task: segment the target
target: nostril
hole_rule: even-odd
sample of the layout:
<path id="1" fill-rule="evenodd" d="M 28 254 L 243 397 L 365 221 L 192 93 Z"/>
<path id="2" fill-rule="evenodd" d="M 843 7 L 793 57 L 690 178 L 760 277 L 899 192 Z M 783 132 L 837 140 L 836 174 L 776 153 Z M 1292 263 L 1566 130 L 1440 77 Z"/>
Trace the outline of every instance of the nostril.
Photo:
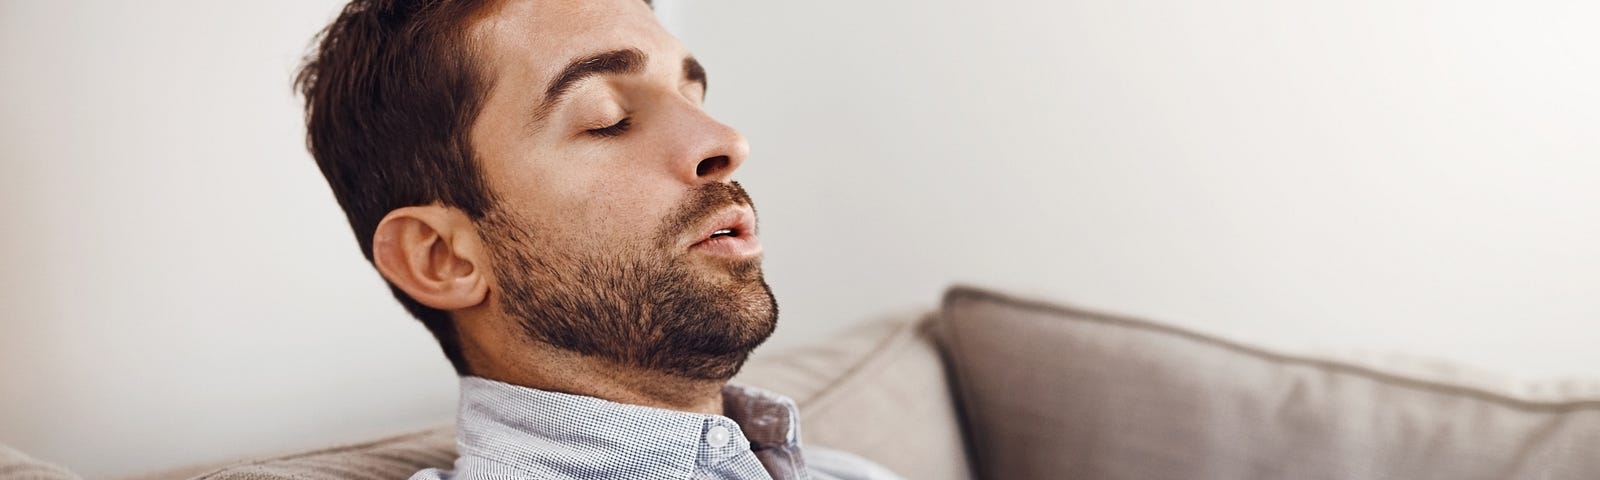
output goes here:
<path id="1" fill-rule="evenodd" d="M 716 157 L 708 158 L 701 161 L 697 166 L 696 176 L 703 177 L 714 174 L 727 168 L 732 160 L 726 156 L 718 156 Z"/>

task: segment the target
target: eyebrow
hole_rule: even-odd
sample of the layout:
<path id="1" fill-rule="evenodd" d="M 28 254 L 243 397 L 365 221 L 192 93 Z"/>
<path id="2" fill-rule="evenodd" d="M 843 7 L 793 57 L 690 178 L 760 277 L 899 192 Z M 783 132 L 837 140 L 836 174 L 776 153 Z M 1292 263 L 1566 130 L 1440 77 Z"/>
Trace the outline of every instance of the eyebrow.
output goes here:
<path id="1" fill-rule="evenodd" d="M 595 54 L 580 58 L 568 64 L 552 81 L 546 90 L 543 110 L 559 102 L 579 82 L 590 77 L 608 74 L 633 74 L 642 71 L 649 57 L 642 51 L 633 47 Z"/>
<path id="2" fill-rule="evenodd" d="M 574 89 L 579 82 L 594 76 L 636 74 L 642 71 L 648 62 L 648 55 L 638 48 L 625 48 L 584 56 L 569 63 L 551 82 L 546 89 L 544 98 L 533 116 L 533 123 L 537 123 L 541 120 Z M 700 84 L 703 91 L 707 86 L 705 69 L 697 60 L 691 56 L 685 58 L 682 66 L 686 80 Z"/>
<path id="3" fill-rule="evenodd" d="M 685 79 L 689 81 L 699 83 L 703 92 L 708 88 L 706 73 L 702 65 L 693 57 L 689 56 L 684 59 L 682 68 L 684 72 Z"/>

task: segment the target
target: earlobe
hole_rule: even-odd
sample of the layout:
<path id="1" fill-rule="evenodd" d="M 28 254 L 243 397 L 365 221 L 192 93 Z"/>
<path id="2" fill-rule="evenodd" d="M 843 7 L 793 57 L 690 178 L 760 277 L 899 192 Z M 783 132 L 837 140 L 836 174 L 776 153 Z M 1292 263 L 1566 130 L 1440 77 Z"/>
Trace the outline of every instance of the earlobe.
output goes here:
<path id="1" fill-rule="evenodd" d="M 373 261 L 382 276 L 417 301 L 429 307 L 448 311 L 469 308 L 483 303 L 487 297 L 489 283 L 473 225 L 464 213 L 456 209 L 435 205 L 406 207 L 392 211 L 380 222 L 373 239 Z"/>

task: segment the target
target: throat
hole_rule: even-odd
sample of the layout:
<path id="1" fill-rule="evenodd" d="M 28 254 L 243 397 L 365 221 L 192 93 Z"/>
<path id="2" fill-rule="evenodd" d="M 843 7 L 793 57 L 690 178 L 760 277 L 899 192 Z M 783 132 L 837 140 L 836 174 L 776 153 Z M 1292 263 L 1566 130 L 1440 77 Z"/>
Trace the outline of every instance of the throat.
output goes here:
<path id="1" fill-rule="evenodd" d="M 481 368 L 474 364 L 474 374 L 492 380 L 552 392 L 592 397 L 619 403 L 701 414 L 723 415 L 722 389 L 726 381 L 692 379 L 621 366 L 600 359 L 584 356 L 541 344 L 534 352 L 522 352 L 521 360 L 513 363 L 493 362 L 497 368 Z"/>

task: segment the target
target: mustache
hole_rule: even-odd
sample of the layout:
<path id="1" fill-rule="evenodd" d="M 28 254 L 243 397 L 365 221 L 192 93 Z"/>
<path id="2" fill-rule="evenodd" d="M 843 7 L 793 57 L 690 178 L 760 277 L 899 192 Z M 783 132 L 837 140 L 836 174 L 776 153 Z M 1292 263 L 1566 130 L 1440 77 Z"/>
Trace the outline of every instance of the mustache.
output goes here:
<path id="1" fill-rule="evenodd" d="M 725 183 L 719 182 L 707 183 L 695 188 L 679 208 L 671 215 L 657 234 L 659 243 L 665 247 L 670 247 L 678 237 L 690 228 L 694 228 L 705 222 L 706 218 L 728 207 L 741 205 L 748 206 L 755 212 L 755 206 L 750 196 L 737 181 Z"/>

